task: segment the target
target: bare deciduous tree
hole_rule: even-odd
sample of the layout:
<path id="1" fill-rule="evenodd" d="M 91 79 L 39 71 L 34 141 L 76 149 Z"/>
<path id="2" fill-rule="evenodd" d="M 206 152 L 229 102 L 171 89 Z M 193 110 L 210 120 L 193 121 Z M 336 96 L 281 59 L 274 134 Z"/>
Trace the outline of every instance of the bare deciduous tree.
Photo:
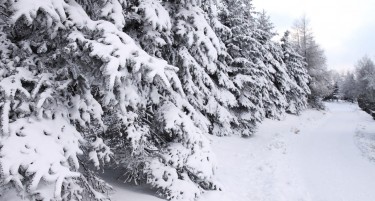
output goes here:
<path id="1" fill-rule="evenodd" d="M 329 73 L 327 70 L 326 57 L 323 49 L 316 42 L 314 38 L 312 30 L 309 24 L 309 21 L 305 15 L 300 18 L 301 19 L 296 20 L 292 29 L 294 45 L 300 55 L 304 57 L 307 64 L 307 71 L 311 78 L 309 84 L 310 90 L 311 88 L 311 93 L 308 98 L 308 101 L 311 107 L 318 108 L 323 108 L 321 101 L 322 98 L 330 93 L 330 78 Z"/>

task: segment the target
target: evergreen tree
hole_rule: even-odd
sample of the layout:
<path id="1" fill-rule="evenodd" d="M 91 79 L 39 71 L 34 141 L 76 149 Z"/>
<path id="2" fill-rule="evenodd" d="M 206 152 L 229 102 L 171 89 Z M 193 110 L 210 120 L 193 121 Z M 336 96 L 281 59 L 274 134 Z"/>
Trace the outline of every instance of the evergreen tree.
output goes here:
<path id="1" fill-rule="evenodd" d="M 239 104 L 235 111 L 239 115 L 240 130 L 249 132 L 242 135 L 249 135 L 254 129 L 256 122 L 261 121 L 262 117 L 273 118 L 279 118 L 284 112 L 288 105 L 286 96 L 288 91 L 295 85 L 295 81 L 290 78 L 288 72 L 289 70 L 283 60 L 284 57 L 282 47 L 271 39 L 276 35 L 273 31 L 273 26 L 265 12 L 259 13 L 254 12 L 251 1 L 229 0 L 224 2 L 224 8 L 220 16 L 224 24 L 231 29 L 231 34 L 226 42 L 228 52 L 233 59 L 231 64 L 232 68 L 233 79 L 239 90 L 238 98 Z"/>
<path id="2" fill-rule="evenodd" d="M 45 0 L 41 1 L 19 0 L 0 0 L 0 191 L 16 189 L 19 195 L 31 200 L 109 200 L 109 192 L 112 188 L 99 176 L 106 166 L 122 172 L 123 181 L 149 185 L 168 200 L 195 200 L 206 190 L 220 189 L 214 180 L 216 165 L 206 134 L 222 136 L 236 134 L 249 137 L 254 131 L 257 123 L 264 118 L 279 118 L 286 110 L 297 113 L 303 108 L 308 88 L 306 84 L 307 77 L 300 68 L 304 64 L 286 41 L 281 45 L 272 40 L 274 35 L 273 26 L 265 12 L 257 14 L 250 1 L 242 0 L 188 0 L 127 0 Z"/>
<path id="3" fill-rule="evenodd" d="M 283 52 L 283 60 L 287 68 L 288 75 L 292 79 L 292 83 L 290 88 L 287 93 L 286 97 L 288 102 L 288 106 L 287 111 L 293 114 L 299 114 L 303 109 L 307 107 L 307 95 L 311 92 L 308 86 L 309 78 L 306 68 L 306 64 L 303 57 L 298 54 L 291 43 L 289 37 L 289 31 L 286 31 L 284 35 L 281 40 L 281 45 Z"/>
<path id="4" fill-rule="evenodd" d="M 264 42 L 264 43 L 269 41 L 270 40 L 276 35 L 277 35 L 274 31 L 274 26 L 271 21 L 269 16 L 268 15 L 265 10 L 262 10 L 262 12 L 257 13 L 257 16 L 256 20 L 257 24 L 258 32 L 260 36 L 260 40 Z"/>
<path id="5" fill-rule="evenodd" d="M 101 168 L 113 158 L 126 168 L 131 178 L 148 183 L 169 199 L 178 199 L 193 200 L 206 189 L 215 189 L 212 179 L 215 167 L 208 141 L 204 135 L 208 129 L 204 129 L 205 118 L 186 101 L 184 92 L 176 72 L 178 69 L 170 65 L 164 60 L 150 56 L 144 51 L 126 34 L 121 31 L 125 17 L 118 6 L 126 6 L 122 1 L 69 1 L 55 0 L 34 2 L 32 6 L 25 0 L 17 1 L 7 0 L 3 2 L 10 19 L 1 19 L 10 25 L 10 29 L 2 30 L 2 37 L 12 40 L 1 44 L 3 63 L 6 68 L 2 68 L 0 85 L 1 115 L 1 183 L 12 185 L 32 198 L 45 199 L 81 200 L 83 196 L 89 195 L 96 200 L 106 200 L 110 187 L 96 175 L 95 168 Z M 42 180 L 56 185 L 52 196 L 39 193 L 44 184 Z M 44 145 L 39 145 L 38 141 L 49 142 Z M 107 145 L 113 146 L 114 154 Z"/>
<path id="6" fill-rule="evenodd" d="M 254 15 L 254 9 L 250 1 L 234 0 L 226 0 L 222 2 L 224 5 L 219 16 L 224 25 L 230 29 L 230 33 L 225 40 L 225 44 L 229 54 L 232 58 L 229 62 L 233 81 L 238 89 L 239 89 L 236 95 L 239 105 L 233 110 L 239 118 L 239 125 L 237 129 L 244 136 L 248 136 L 253 133 L 257 123 L 261 121 L 265 116 L 264 99 L 268 95 L 268 91 L 267 87 L 269 83 L 266 77 L 266 72 L 261 58 L 260 49 L 262 45 L 254 37 L 254 30 L 256 27 Z"/>
<path id="7" fill-rule="evenodd" d="M 173 17 L 175 19 L 174 24 L 174 38 L 177 45 L 177 57 L 176 66 L 180 67 L 179 75 L 185 92 L 190 103 L 200 110 L 210 121 L 210 132 L 220 136 L 233 134 L 233 129 L 231 129 L 231 124 L 237 124 L 237 119 L 229 109 L 237 105 L 237 101 L 232 91 L 236 90 L 234 85 L 228 76 L 228 68 L 223 61 L 226 57 L 226 52 L 211 26 L 208 15 L 201 7 L 214 7 L 213 1 L 188 1 L 183 2 L 175 3 L 173 8 L 176 12 Z"/>
<path id="8" fill-rule="evenodd" d="M 150 0 L 133 0 L 129 1 L 128 5 L 125 9 L 126 13 L 126 24 L 124 28 L 124 31 L 135 39 L 144 50 L 155 57 L 162 58 L 166 59 L 169 63 L 174 63 L 175 59 L 175 54 L 172 48 L 173 41 L 172 36 L 172 20 L 169 15 L 168 6 L 169 6 L 167 2 Z"/>
<path id="9" fill-rule="evenodd" d="M 339 86 L 337 82 L 334 84 L 334 86 L 333 93 L 332 93 L 334 100 L 336 100 L 340 99 Z"/>
<path id="10" fill-rule="evenodd" d="M 132 16 L 138 16 L 129 19 L 142 19 L 140 20 L 131 20 L 126 30 L 131 29 L 130 34 L 135 35 L 140 42 L 141 46 L 151 53 L 163 58 L 179 68 L 179 75 L 187 100 L 206 117 L 209 121 L 202 121 L 202 127 L 208 127 L 210 133 L 220 136 L 234 134 L 231 125 L 237 123 L 237 118 L 231 113 L 230 108 L 238 104 L 232 92 L 236 90 L 234 85 L 228 76 L 228 68 L 226 64 L 227 54 L 222 43 L 216 34 L 217 29 L 224 28 L 220 24 L 216 17 L 216 1 L 164 1 L 160 2 L 150 1 L 138 1 L 139 6 L 134 8 Z M 133 26 L 141 27 L 142 32 L 137 32 L 132 29 Z M 147 2 L 154 6 L 141 6 Z M 145 38 L 151 39 L 145 42 Z"/>
<path id="11" fill-rule="evenodd" d="M 266 67 L 267 75 L 266 79 L 270 81 L 268 86 L 268 90 L 269 98 L 264 101 L 265 102 L 266 118 L 274 118 L 278 119 L 282 115 L 283 115 L 287 106 L 286 93 L 290 88 L 291 81 L 287 73 L 287 70 L 282 58 L 283 58 L 283 54 L 281 46 L 277 43 L 271 40 L 275 34 L 273 31 L 273 26 L 268 15 L 264 12 L 259 13 L 256 20 L 257 24 L 257 28 L 255 32 L 255 36 L 262 46 L 261 51 L 261 57 Z"/>
<path id="12" fill-rule="evenodd" d="M 334 82 L 336 83 L 333 85 L 332 93 L 327 96 L 322 100 L 325 100 L 336 101 L 340 99 L 340 95 L 339 91 L 340 91 L 338 82 Z"/>

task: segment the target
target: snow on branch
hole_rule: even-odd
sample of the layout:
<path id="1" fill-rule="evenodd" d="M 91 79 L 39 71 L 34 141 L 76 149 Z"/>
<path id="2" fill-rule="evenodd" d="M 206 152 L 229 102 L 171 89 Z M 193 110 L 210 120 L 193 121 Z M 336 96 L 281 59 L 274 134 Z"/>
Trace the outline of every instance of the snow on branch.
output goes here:
<path id="1" fill-rule="evenodd" d="M 26 192 L 35 193 L 39 183 L 43 180 L 47 182 L 52 182 L 55 184 L 54 197 L 59 198 L 61 193 L 62 183 L 66 178 L 75 177 L 79 177 L 80 173 L 77 172 L 79 165 L 77 155 L 83 154 L 79 147 L 83 140 L 81 136 L 73 126 L 69 122 L 65 117 L 58 116 L 53 120 L 48 120 L 40 121 L 34 118 L 27 118 L 19 119 L 10 125 L 10 133 L 8 137 L 2 139 L 1 143 L 2 147 L 0 152 L 2 156 L 0 159 L 2 177 L 5 177 L 5 183 L 12 182 L 17 186 L 22 189 L 26 188 Z"/>

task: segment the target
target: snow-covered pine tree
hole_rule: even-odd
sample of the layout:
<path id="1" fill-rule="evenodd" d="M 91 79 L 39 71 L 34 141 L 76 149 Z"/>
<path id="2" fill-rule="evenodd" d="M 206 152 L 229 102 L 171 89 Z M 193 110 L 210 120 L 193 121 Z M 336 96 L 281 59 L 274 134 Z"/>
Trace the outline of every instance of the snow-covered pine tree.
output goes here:
<path id="1" fill-rule="evenodd" d="M 59 64 L 56 53 L 60 39 L 57 35 L 55 26 L 60 25 L 51 11 L 43 8 L 50 6 L 49 2 L 41 2 L 33 7 L 26 7 L 27 1 L 2 1 L 5 16 L 1 16 L 0 32 L 1 36 L 1 65 L 0 84 L 1 128 L 0 135 L 1 139 L 0 162 L 1 172 L 0 176 L 2 184 L 18 190 L 20 197 L 32 200 L 52 199 L 73 200 L 81 200 L 83 195 L 87 195 L 96 199 L 106 199 L 105 195 L 111 187 L 107 185 L 94 175 L 84 176 L 90 172 L 78 169 L 83 161 L 79 157 L 85 152 L 103 162 L 108 162 L 112 154 L 108 147 L 101 143 L 90 140 L 95 134 L 86 131 L 92 128 L 88 125 L 101 125 L 101 111 L 96 101 L 85 86 L 82 77 L 66 75 L 64 64 Z M 21 11 L 20 8 L 26 8 Z"/>
<path id="2" fill-rule="evenodd" d="M 0 18 L 10 26 L 1 30 L 4 41 L 1 45 L 2 63 L 0 87 L 1 127 L 1 183 L 14 186 L 23 194 L 31 198 L 44 199 L 82 200 L 85 195 L 97 200 L 107 200 L 106 193 L 110 187 L 97 177 L 92 167 L 100 168 L 114 156 L 121 161 L 136 180 L 143 180 L 159 190 L 167 199 L 177 199 L 193 200 L 205 189 L 215 189 L 212 179 L 215 167 L 208 140 L 203 136 L 209 129 L 204 127 L 206 119 L 185 100 L 183 90 L 176 73 L 177 69 L 164 60 L 149 56 L 126 34 L 121 31 L 125 18 L 121 7 L 125 5 L 123 1 L 110 0 L 106 1 L 69 1 L 57 0 L 35 1 L 31 4 L 26 0 L 1 0 L 3 13 L 9 13 L 6 18 Z M 43 187 L 55 186 L 53 195 L 47 196 Z M 105 142 L 114 147 L 115 156 Z M 109 142 L 109 138 L 119 140 Z"/>
<path id="3" fill-rule="evenodd" d="M 341 98 L 340 94 L 339 90 L 340 92 L 339 83 L 337 82 L 336 81 L 333 87 L 333 91 L 332 94 L 333 100 L 337 100 L 336 101 L 340 99 Z"/>
<path id="4" fill-rule="evenodd" d="M 213 29 L 217 30 L 220 25 L 215 13 L 216 1 L 154 1 L 138 0 L 131 9 L 130 21 L 125 30 L 135 37 L 142 47 L 155 56 L 161 57 L 179 68 L 179 76 L 188 101 L 204 115 L 210 121 L 202 121 L 202 127 L 209 127 L 210 133 L 220 136 L 234 134 L 231 125 L 237 123 L 236 117 L 228 109 L 238 104 L 232 92 L 236 90 L 233 83 L 229 79 L 225 62 L 227 57 L 224 45 L 217 36 Z M 138 32 L 134 31 L 133 26 L 140 27 Z"/>
<path id="5" fill-rule="evenodd" d="M 334 84 L 332 86 L 332 91 L 328 96 L 324 97 L 324 99 L 322 100 L 327 101 L 336 101 L 340 99 L 340 94 L 339 83 L 338 81 L 334 81 Z"/>
<path id="6" fill-rule="evenodd" d="M 175 54 L 171 48 L 173 42 L 171 33 L 172 25 L 172 21 L 170 17 L 167 9 L 168 3 L 162 1 L 148 0 L 132 0 L 128 1 L 128 5 L 125 10 L 126 18 L 126 26 L 124 27 L 124 31 L 135 39 L 138 44 L 147 52 L 151 55 L 159 58 L 163 58 L 172 64 L 175 59 Z"/>
<path id="7" fill-rule="evenodd" d="M 260 12 L 256 12 L 256 22 L 259 36 L 261 37 L 258 39 L 264 43 L 272 39 L 277 33 L 274 32 L 274 26 L 270 19 L 270 16 L 265 12 L 267 11 L 263 10 Z"/>
<path id="8" fill-rule="evenodd" d="M 223 39 L 227 48 L 228 54 L 233 58 L 227 62 L 229 62 L 231 69 L 230 73 L 234 83 L 239 90 L 237 91 L 236 96 L 239 105 L 233 109 L 233 110 L 238 117 L 239 124 L 236 130 L 244 136 L 248 136 L 252 134 L 256 126 L 256 123 L 261 121 L 265 115 L 264 110 L 263 101 L 264 95 L 267 91 L 268 80 L 266 80 L 266 73 L 264 69 L 260 53 L 261 44 L 253 36 L 255 25 L 255 19 L 253 16 L 254 9 L 250 1 L 236 0 L 224 0 L 219 14 L 220 20 L 224 25 L 230 29 L 230 34 L 222 36 Z"/>
<path id="9" fill-rule="evenodd" d="M 232 106 L 236 103 L 233 96 L 228 89 L 234 90 L 234 86 L 229 80 L 227 76 L 227 70 L 224 61 L 226 52 L 222 50 L 223 46 L 213 31 L 214 23 L 218 24 L 214 14 L 215 2 L 213 1 L 198 2 L 193 1 L 189 2 L 181 1 L 173 2 L 169 1 L 155 2 L 151 1 L 154 9 L 143 10 L 146 12 L 139 12 L 133 15 L 135 19 L 140 18 L 143 32 L 136 35 L 142 45 L 145 38 L 151 38 L 152 42 L 142 46 L 146 49 L 149 49 L 161 57 L 180 68 L 179 75 L 189 102 L 210 120 L 206 126 L 210 126 L 210 132 L 216 135 L 228 135 L 233 133 L 230 128 L 230 124 L 235 122 L 235 117 L 228 111 L 228 107 Z M 165 27 L 162 29 L 156 29 L 149 26 L 154 24 L 158 27 Z M 148 18 L 147 15 L 155 15 L 155 10 L 158 17 Z M 137 6 L 135 10 L 139 10 Z"/>
<path id="10" fill-rule="evenodd" d="M 238 95 L 239 106 L 237 111 L 240 123 L 246 127 L 255 127 L 255 123 L 264 117 L 273 118 L 279 118 L 284 112 L 287 104 L 285 94 L 289 87 L 291 81 L 286 71 L 287 71 L 282 59 L 282 51 L 280 45 L 271 40 L 274 35 L 273 30 L 273 26 L 265 12 L 261 13 L 258 17 L 252 6 L 251 1 L 237 0 L 228 0 L 223 1 L 224 7 L 220 15 L 222 22 L 231 29 L 231 34 L 228 40 L 225 41 L 229 53 L 233 60 L 231 64 L 233 71 L 233 79 L 240 91 Z M 239 129 L 247 131 L 254 129 Z"/>
<path id="11" fill-rule="evenodd" d="M 265 11 L 261 11 L 258 15 L 256 19 L 256 28 L 254 32 L 254 37 L 258 40 L 261 45 L 260 51 L 262 56 L 261 57 L 266 68 L 267 74 L 267 79 L 270 83 L 268 86 L 268 94 L 269 98 L 265 99 L 264 108 L 265 106 L 265 113 L 267 118 L 274 118 L 278 119 L 283 115 L 287 106 L 286 92 L 290 90 L 290 86 L 292 81 L 287 73 L 287 70 L 282 58 L 283 58 L 282 48 L 279 43 L 273 41 L 272 39 L 276 34 L 273 30 L 274 27 Z"/>
<path id="12" fill-rule="evenodd" d="M 221 136 L 233 134 L 234 130 L 230 127 L 234 124 L 237 124 L 237 117 L 231 113 L 230 109 L 238 104 L 232 92 L 236 90 L 234 85 L 228 76 L 228 67 L 224 61 L 227 56 L 225 49 L 212 28 L 211 22 L 216 19 L 209 19 L 210 14 L 204 11 L 202 8 L 215 7 L 214 1 L 210 0 L 206 1 L 192 0 L 194 1 L 179 1 L 171 3 L 170 12 L 173 19 L 173 31 L 177 54 L 176 66 L 180 67 L 179 75 L 185 92 L 190 103 L 209 119 L 210 123 L 210 132 L 215 135 Z"/>
<path id="13" fill-rule="evenodd" d="M 298 114 L 307 107 L 307 95 L 311 92 L 308 86 L 309 78 L 306 68 L 306 63 L 304 62 L 304 58 L 297 53 L 289 39 L 289 31 L 286 31 L 281 39 L 281 45 L 283 53 L 283 60 L 287 68 L 287 72 L 290 77 L 292 81 L 290 88 L 287 92 L 286 96 L 288 104 L 287 112 L 294 114 Z"/>

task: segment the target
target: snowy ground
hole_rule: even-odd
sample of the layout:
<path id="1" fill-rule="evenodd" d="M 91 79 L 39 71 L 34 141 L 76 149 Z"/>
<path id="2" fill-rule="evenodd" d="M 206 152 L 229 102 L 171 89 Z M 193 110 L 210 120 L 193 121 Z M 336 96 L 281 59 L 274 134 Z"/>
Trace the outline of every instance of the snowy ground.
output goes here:
<path id="1" fill-rule="evenodd" d="M 300 116 L 287 115 L 283 121 L 265 120 L 259 128 L 257 133 L 252 138 L 244 139 L 236 136 L 228 137 L 218 137 L 210 136 L 218 162 L 217 180 L 223 185 L 223 191 L 217 192 L 206 192 L 199 201 L 371 201 L 375 200 L 375 122 L 369 115 L 362 111 L 355 105 L 347 103 L 327 103 L 328 111 L 322 111 L 308 110 Z M 153 191 L 127 185 L 113 179 L 108 182 L 116 189 L 112 197 L 114 201 L 160 201 Z M 19 200 L 13 194 L 3 198 L 8 201 L 15 201 Z"/>
<path id="2" fill-rule="evenodd" d="M 319 201 L 375 201 L 375 121 L 355 105 L 347 103 L 327 103 L 328 110 L 323 112 L 308 110 L 298 117 L 289 115 L 282 121 L 267 120 L 263 122 L 258 131 L 253 137 L 246 139 L 235 137 L 218 138 L 212 136 L 214 150 L 217 155 L 219 166 L 217 178 L 223 185 L 223 192 L 207 192 L 199 201 Z M 113 200 L 124 201 L 151 201 L 162 200 L 153 196 L 151 192 L 146 193 L 138 189 L 126 190 L 119 184 L 114 183 L 116 190 Z"/>

